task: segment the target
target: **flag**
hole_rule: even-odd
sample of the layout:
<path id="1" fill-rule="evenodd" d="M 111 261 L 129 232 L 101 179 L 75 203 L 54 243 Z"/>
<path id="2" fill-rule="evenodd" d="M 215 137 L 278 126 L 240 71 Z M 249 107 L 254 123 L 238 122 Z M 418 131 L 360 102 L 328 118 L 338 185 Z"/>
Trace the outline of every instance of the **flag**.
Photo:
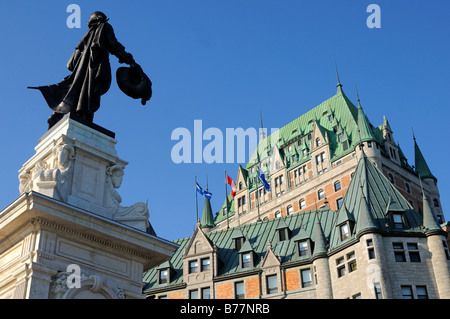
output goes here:
<path id="1" fill-rule="evenodd" d="M 204 191 L 204 196 L 208 198 L 209 199 L 211 199 L 212 195 L 213 194 L 208 191 Z"/>
<path id="2" fill-rule="evenodd" d="M 201 186 L 200 186 L 197 181 L 196 186 L 196 188 L 197 192 L 206 197 L 209 199 L 211 199 L 212 195 L 213 194 L 206 190 L 203 190 Z"/>
<path id="3" fill-rule="evenodd" d="M 232 189 L 231 193 L 234 198 L 236 194 L 236 185 L 234 181 L 227 175 L 227 182 L 232 188 Z"/>
<path id="4" fill-rule="evenodd" d="M 267 181 L 266 181 L 264 172 L 262 171 L 260 167 L 258 167 L 258 177 L 261 182 L 266 190 L 269 191 L 270 191 L 270 186 Z"/>
<path id="5" fill-rule="evenodd" d="M 201 194 L 202 195 L 204 195 L 204 191 L 197 182 L 196 184 L 196 188 L 197 192 Z"/>

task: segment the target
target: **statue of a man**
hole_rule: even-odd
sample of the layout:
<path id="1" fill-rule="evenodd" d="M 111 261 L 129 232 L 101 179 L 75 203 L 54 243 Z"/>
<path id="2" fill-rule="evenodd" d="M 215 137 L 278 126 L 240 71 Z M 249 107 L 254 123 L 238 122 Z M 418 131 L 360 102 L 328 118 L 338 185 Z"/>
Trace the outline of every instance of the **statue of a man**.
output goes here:
<path id="1" fill-rule="evenodd" d="M 89 29 L 77 46 L 66 67 L 73 73 L 66 77 L 59 83 L 47 86 L 29 87 L 40 90 L 49 106 L 54 112 L 48 120 L 49 129 L 61 119 L 67 113 L 74 113 L 79 117 L 92 123 L 94 114 L 100 107 L 100 97 L 109 90 L 111 83 L 111 68 L 109 60 L 109 52 L 118 58 L 120 63 L 126 63 L 133 69 L 143 70 L 135 62 L 132 55 L 126 52 L 124 47 L 116 38 L 112 26 L 108 23 L 108 19 L 104 13 L 97 11 L 91 14 L 88 24 Z"/>

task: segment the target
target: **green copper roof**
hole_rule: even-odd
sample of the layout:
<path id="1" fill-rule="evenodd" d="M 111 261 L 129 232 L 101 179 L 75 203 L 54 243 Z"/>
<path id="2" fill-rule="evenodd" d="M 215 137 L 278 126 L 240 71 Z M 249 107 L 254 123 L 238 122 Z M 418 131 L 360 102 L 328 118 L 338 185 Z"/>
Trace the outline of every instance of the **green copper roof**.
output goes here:
<path id="1" fill-rule="evenodd" d="M 337 213 L 325 206 L 314 211 L 304 212 L 239 226 L 234 228 L 214 231 L 205 234 L 209 241 L 215 246 L 219 261 L 218 277 L 242 273 L 259 269 L 261 261 L 267 252 L 268 242 L 272 244 L 271 249 L 275 255 L 280 257 L 281 264 L 287 266 L 297 264 L 304 261 L 311 262 L 314 258 L 328 256 L 352 240 L 357 240 L 363 232 L 380 232 L 387 236 L 396 236 L 402 232 L 413 236 L 424 236 L 427 230 L 439 230 L 430 208 L 424 205 L 424 218 L 414 211 L 409 203 L 384 175 L 363 153 L 359 161 L 354 175 L 349 186 L 342 205 Z M 162 267 L 156 267 L 146 272 L 143 277 L 145 285 L 145 290 L 149 290 L 172 286 L 183 285 L 183 253 L 192 238 L 185 238 L 173 242 L 180 246 L 168 263 L 172 270 L 171 283 L 160 286 L 157 282 L 157 270 Z M 310 255 L 299 257 L 296 247 L 298 240 L 311 240 L 314 248 Z M 254 265 L 247 269 L 241 269 L 239 262 L 240 253 L 251 250 L 254 254 Z M 401 212 L 405 221 L 404 227 L 400 229 L 395 228 L 389 214 Z M 339 230 L 339 225 L 344 222 L 348 222 L 351 226 L 351 235 L 349 239 L 341 240 Z M 246 241 L 239 252 L 235 249 L 233 239 L 237 237 L 244 237 Z M 286 227 L 290 230 L 288 239 L 280 241 L 278 231 Z"/>
<path id="2" fill-rule="evenodd" d="M 375 141 L 376 139 L 369 121 L 368 120 L 358 100 L 359 107 L 358 110 L 358 115 L 357 122 L 359 130 L 358 135 L 358 141 L 359 143 L 369 141 Z"/>
<path id="3" fill-rule="evenodd" d="M 209 198 L 205 197 L 205 201 L 203 210 L 202 217 L 200 223 L 202 228 L 207 227 L 213 227 L 214 225 L 214 217 L 212 211 L 210 200 Z"/>
<path id="4" fill-rule="evenodd" d="M 414 140 L 415 160 L 415 169 L 416 173 L 420 176 L 421 179 L 427 178 L 431 178 L 437 181 L 436 177 L 432 174 L 418 145 L 414 136 Z"/>
<path id="5" fill-rule="evenodd" d="M 416 212 L 415 212 L 409 203 L 403 196 L 389 181 L 379 169 L 373 165 L 363 152 L 344 199 L 343 204 L 337 213 L 337 219 L 342 221 L 349 220 L 348 216 L 355 218 L 352 222 L 353 230 L 352 235 L 348 240 L 357 237 L 362 231 L 367 230 L 378 231 L 388 233 L 422 233 L 422 217 Z M 332 230 L 330 241 L 330 249 L 338 248 L 342 243 L 340 236 L 339 229 L 340 223 L 336 223 L 336 227 Z M 395 229 L 390 214 L 394 212 L 398 212 L 402 213 L 405 221 L 404 229 Z"/>
<path id="6" fill-rule="evenodd" d="M 311 258 L 311 256 L 306 256 L 298 257 L 296 245 L 297 235 L 301 232 L 303 239 L 311 239 L 314 244 L 316 231 L 316 219 L 319 218 L 321 227 L 323 231 L 323 239 L 327 242 L 334 220 L 335 212 L 327 208 L 323 208 L 316 211 L 307 212 L 300 214 L 294 214 L 281 218 L 272 219 L 223 230 L 213 231 L 205 234 L 210 241 L 216 246 L 220 265 L 218 276 L 222 276 L 229 275 L 256 269 L 259 269 L 261 260 L 267 252 L 267 246 L 268 242 L 272 243 L 271 249 L 276 256 L 280 256 L 283 264 L 293 263 L 300 260 Z M 160 285 L 157 282 L 157 270 L 162 267 L 156 267 L 144 273 L 143 280 L 145 284 L 145 289 L 152 289 L 183 284 L 183 256 L 185 249 L 190 241 L 190 237 L 174 241 L 179 247 L 170 260 L 170 263 L 173 274 L 172 279 L 170 284 Z M 252 250 L 255 255 L 255 265 L 250 269 L 242 269 L 239 265 L 239 253 Z M 283 241 L 278 241 L 278 236 L 277 229 L 282 221 L 286 224 L 291 231 L 291 237 Z M 234 250 L 234 245 L 233 238 L 244 236 L 246 240 L 240 251 Z"/>

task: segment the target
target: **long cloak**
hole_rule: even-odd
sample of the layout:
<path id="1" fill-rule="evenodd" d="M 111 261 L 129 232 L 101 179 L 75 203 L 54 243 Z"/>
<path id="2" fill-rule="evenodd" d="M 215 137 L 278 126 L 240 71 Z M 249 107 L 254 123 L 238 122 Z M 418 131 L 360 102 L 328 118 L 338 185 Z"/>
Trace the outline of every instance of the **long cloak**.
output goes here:
<path id="1" fill-rule="evenodd" d="M 67 67 L 72 73 L 66 77 L 59 83 L 51 85 L 37 87 L 41 92 L 50 108 L 56 113 L 60 113 L 65 114 L 71 112 L 81 114 L 88 114 L 92 115 L 100 106 L 100 97 L 109 90 L 111 83 L 111 68 L 109 60 L 109 52 L 119 58 L 119 63 L 129 63 L 133 60 L 132 55 L 126 52 L 124 46 L 117 41 L 112 26 L 106 22 L 99 22 L 91 27 L 77 46 L 75 51 L 72 55 L 68 62 Z"/>

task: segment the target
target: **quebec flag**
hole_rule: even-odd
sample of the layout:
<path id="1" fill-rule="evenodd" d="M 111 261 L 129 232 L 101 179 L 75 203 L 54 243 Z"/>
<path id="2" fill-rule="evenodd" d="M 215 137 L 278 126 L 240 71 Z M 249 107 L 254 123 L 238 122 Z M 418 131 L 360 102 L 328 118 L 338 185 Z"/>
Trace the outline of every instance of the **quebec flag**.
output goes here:
<path id="1" fill-rule="evenodd" d="M 267 181 L 266 181 L 264 172 L 262 171 L 260 167 L 258 167 L 258 177 L 261 182 L 266 190 L 269 191 L 270 191 L 270 186 Z"/>

